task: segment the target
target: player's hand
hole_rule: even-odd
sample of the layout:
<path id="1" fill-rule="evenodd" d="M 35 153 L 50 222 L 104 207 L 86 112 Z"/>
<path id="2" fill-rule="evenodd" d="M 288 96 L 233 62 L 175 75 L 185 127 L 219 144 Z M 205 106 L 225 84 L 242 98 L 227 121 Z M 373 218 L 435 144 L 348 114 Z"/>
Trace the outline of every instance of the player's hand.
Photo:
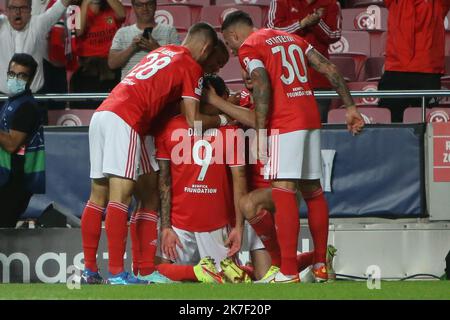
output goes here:
<path id="1" fill-rule="evenodd" d="M 229 247 L 227 254 L 228 257 L 234 256 L 237 252 L 238 253 L 241 247 L 243 229 L 235 227 L 231 231 L 228 236 L 228 238 L 225 242 L 225 246 Z"/>
<path id="2" fill-rule="evenodd" d="M 264 165 L 268 162 L 269 158 L 268 151 L 268 146 L 267 135 L 262 133 L 260 135 L 257 130 L 257 137 L 251 141 L 250 151 L 252 159 L 256 159 L 258 160 Z"/>
<path id="3" fill-rule="evenodd" d="M 356 106 L 352 105 L 354 106 L 347 107 L 346 116 L 347 129 L 354 135 L 360 134 L 365 124 L 363 119 L 361 115 L 357 109 Z"/>
<path id="4" fill-rule="evenodd" d="M 203 90 L 202 99 L 204 103 L 215 105 L 214 102 L 215 102 L 217 98 L 219 98 L 213 86 L 209 85 L 206 89 L 206 86 Z"/>
<path id="5" fill-rule="evenodd" d="M 181 249 L 183 249 L 181 242 L 178 237 L 174 230 L 171 228 L 163 228 L 162 233 L 161 248 L 164 254 L 171 260 L 175 260 L 179 257 L 178 256 L 176 248 L 177 246 Z"/>

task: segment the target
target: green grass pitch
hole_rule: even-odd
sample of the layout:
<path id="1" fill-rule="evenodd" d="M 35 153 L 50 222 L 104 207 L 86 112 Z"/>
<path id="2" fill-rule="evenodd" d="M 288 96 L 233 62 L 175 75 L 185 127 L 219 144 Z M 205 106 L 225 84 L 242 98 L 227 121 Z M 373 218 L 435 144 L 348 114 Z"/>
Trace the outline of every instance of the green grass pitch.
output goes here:
<path id="1" fill-rule="evenodd" d="M 318 284 L 308 284 L 304 283 L 298 284 L 236 284 L 214 285 L 187 283 L 181 284 L 163 284 L 143 286 L 108 286 L 104 285 L 90 286 L 83 286 L 79 289 L 68 289 L 66 285 L 60 284 L 0 284 L 0 299 L 84 299 L 159 299 L 182 300 L 189 299 L 212 300 L 254 300 L 267 299 L 280 300 L 330 299 L 334 300 L 351 299 L 429 299 L 450 300 L 450 281 L 385 281 L 381 282 L 381 289 L 368 290 L 365 282 L 343 281 L 337 281 L 332 283 Z"/>

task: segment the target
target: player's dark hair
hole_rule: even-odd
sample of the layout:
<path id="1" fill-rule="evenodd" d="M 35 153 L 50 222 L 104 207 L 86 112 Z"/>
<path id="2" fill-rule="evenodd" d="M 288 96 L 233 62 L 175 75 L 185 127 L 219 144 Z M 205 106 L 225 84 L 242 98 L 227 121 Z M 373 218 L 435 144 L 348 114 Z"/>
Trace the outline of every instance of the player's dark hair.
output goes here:
<path id="1" fill-rule="evenodd" d="M 204 22 L 198 22 L 193 25 L 189 28 L 188 35 L 202 34 L 208 39 L 209 39 L 214 47 L 217 45 L 218 41 L 218 37 L 216 32 L 213 27 L 209 24 Z"/>
<path id="2" fill-rule="evenodd" d="M 227 60 L 229 60 L 229 51 L 223 40 L 219 39 L 218 38 L 218 42 L 215 48 L 216 50 L 220 50 L 222 52 L 226 54 Z"/>
<path id="3" fill-rule="evenodd" d="M 229 27 L 238 23 L 242 23 L 252 27 L 254 26 L 253 23 L 252 19 L 249 14 L 243 11 L 240 10 L 234 11 L 227 15 L 225 19 L 222 24 L 221 29 L 223 33 Z"/>
<path id="4" fill-rule="evenodd" d="M 229 94 L 229 90 L 226 85 L 223 79 L 219 76 L 215 74 L 208 74 L 204 76 L 203 81 L 203 87 L 206 88 L 210 85 L 214 88 L 218 96 L 223 97 L 225 93 Z"/>
<path id="5" fill-rule="evenodd" d="M 25 53 L 18 53 L 14 54 L 9 63 L 8 67 L 8 71 L 9 71 L 13 62 L 17 64 L 28 68 L 30 73 L 30 77 L 29 81 L 31 82 L 35 76 L 38 65 L 34 58 L 30 55 Z"/>

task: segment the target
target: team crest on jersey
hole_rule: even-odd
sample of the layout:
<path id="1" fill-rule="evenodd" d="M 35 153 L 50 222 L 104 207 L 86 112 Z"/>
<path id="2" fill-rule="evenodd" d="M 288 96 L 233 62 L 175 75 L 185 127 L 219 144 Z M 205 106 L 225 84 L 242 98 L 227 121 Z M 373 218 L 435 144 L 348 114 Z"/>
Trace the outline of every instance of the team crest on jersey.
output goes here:
<path id="1" fill-rule="evenodd" d="M 111 25 L 111 23 L 112 25 L 114 21 L 113 17 L 107 17 L 106 20 L 107 24 Z"/>
<path id="2" fill-rule="evenodd" d="M 203 83 L 203 77 L 201 77 L 198 81 L 198 85 L 196 89 L 195 87 L 195 93 L 200 96 L 202 95 Z"/>

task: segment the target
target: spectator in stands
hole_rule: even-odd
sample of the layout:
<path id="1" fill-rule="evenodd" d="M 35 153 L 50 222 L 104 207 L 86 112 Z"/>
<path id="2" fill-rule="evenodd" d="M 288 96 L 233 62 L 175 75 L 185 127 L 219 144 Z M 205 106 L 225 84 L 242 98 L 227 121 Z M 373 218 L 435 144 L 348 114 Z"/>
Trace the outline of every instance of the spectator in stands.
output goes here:
<path id="1" fill-rule="evenodd" d="M 43 58 L 46 54 L 47 47 L 42 45 L 51 27 L 55 24 L 66 9 L 67 6 L 77 1 L 75 0 L 60 0 L 51 8 L 41 15 L 31 16 L 31 0 L 7 0 L 6 7 L 6 16 L 0 14 L 0 39 L 1 43 L 0 50 L 0 93 L 8 94 L 7 81 L 6 77 L 8 65 L 7 63 L 15 53 L 28 53 L 34 58 L 38 65 L 36 74 L 30 88 L 33 93 L 39 92 L 42 88 L 44 84 L 43 65 Z"/>
<path id="2" fill-rule="evenodd" d="M 80 28 L 76 30 L 77 38 L 77 54 L 79 58 L 79 67 L 72 77 L 70 86 L 72 91 L 77 93 L 110 92 L 120 79 L 120 73 L 110 69 L 108 66 L 108 55 L 114 36 L 125 18 L 125 9 L 119 0 L 83 0 L 81 7 L 81 19 Z M 88 107 L 97 107 L 100 103 L 96 103 Z M 84 108 L 89 105 L 83 103 Z"/>
<path id="3" fill-rule="evenodd" d="M 68 93 L 68 84 L 67 79 L 69 74 L 73 73 L 77 67 L 77 58 L 74 53 L 75 47 L 75 16 L 79 9 L 78 5 L 81 4 L 81 0 L 76 1 L 77 6 L 73 6 L 64 13 L 57 23 L 53 26 L 48 34 L 47 43 L 43 44 L 48 47 L 48 55 L 47 50 L 43 60 L 44 76 L 44 86 L 41 93 Z M 32 0 L 32 15 L 40 14 L 51 8 L 58 0 Z M 47 102 L 48 109 L 60 109 L 65 107 L 67 103 L 63 101 L 58 102 L 52 101 Z M 73 19 L 69 19 L 72 15 Z"/>
<path id="4" fill-rule="evenodd" d="M 44 193 L 45 187 L 43 124 L 45 111 L 39 107 L 32 94 L 30 87 L 37 72 L 38 64 L 31 55 L 22 53 L 14 55 L 9 63 L 7 75 L 8 99 L 0 111 L 0 159 L 0 201 L 1 205 L 0 216 L 0 227 L 15 227 L 19 217 L 26 209 L 33 193 Z"/>
<path id="5" fill-rule="evenodd" d="M 268 18 L 268 27 L 274 29 L 296 34 L 302 37 L 306 40 L 319 52 L 325 57 L 329 59 L 328 49 L 329 45 L 338 41 L 341 36 L 341 17 L 340 4 L 335 0 L 271 0 Z M 326 90 L 331 90 L 331 85 L 325 77 L 312 68 L 308 68 L 308 72 L 312 87 L 315 91 Z M 330 99 L 317 99 L 321 116 L 321 120 L 323 123 L 327 122 L 327 117 L 330 104 Z"/>
<path id="6" fill-rule="evenodd" d="M 157 3 L 156 0 L 131 0 L 132 7 L 136 17 L 136 23 L 132 25 L 123 27 L 119 29 L 114 37 L 108 58 L 108 64 L 111 69 L 116 69 L 121 68 L 122 74 L 122 78 L 149 52 L 161 46 L 169 44 L 180 44 L 179 37 L 175 27 L 165 24 L 156 24 L 155 19 L 155 15 Z"/>
<path id="7" fill-rule="evenodd" d="M 441 88 L 440 77 L 445 71 L 445 45 L 444 20 L 450 6 L 450 0 L 395 0 L 384 0 L 385 4 L 389 12 L 386 50 L 385 71 L 378 85 L 378 90 L 432 90 Z M 402 122 L 404 109 L 409 106 L 421 106 L 421 99 L 394 99 L 380 99 L 379 106 L 387 107 L 391 110 L 392 122 Z M 428 98 L 427 105 L 434 104 Z"/>

